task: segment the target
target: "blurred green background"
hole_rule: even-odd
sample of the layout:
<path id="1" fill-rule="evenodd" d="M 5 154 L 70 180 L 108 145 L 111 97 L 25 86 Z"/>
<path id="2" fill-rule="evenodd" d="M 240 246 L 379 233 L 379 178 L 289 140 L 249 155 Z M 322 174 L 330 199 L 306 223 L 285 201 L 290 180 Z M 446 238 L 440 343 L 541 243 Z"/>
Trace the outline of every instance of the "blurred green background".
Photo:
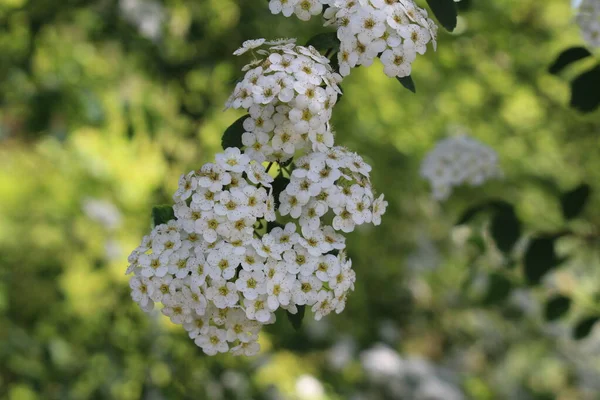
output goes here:
<path id="1" fill-rule="evenodd" d="M 0 399 L 408 399 L 427 400 L 482 399 L 600 399 L 600 328 L 581 340 L 572 340 L 571 329 L 576 318 L 600 311 L 600 198 L 595 191 L 581 218 L 565 223 L 555 193 L 585 182 L 600 190 L 600 112 L 583 116 L 568 108 L 569 82 L 548 74 L 547 67 L 564 47 L 582 44 L 568 0 L 472 0 L 453 35 L 440 31 L 438 51 L 418 58 L 412 70 L 418 94 L 414 95 L 383 75 L 381 64 L 356 69 L 343 83 L 345 95 L 333 113 L 338 143 L 359 152 L 373 165 L 372 181 L 391 203 L 381 227 L 361 228 L 347 240 L 357 274 L 356 288 L 344 312 L 317 323 L 306 317 L 303 328 L 296 333 L 283 315 L 261 335 L 262 354 L 252 359 L 204 356 L 182 329 L 159 314 L 145 315 L 130 299 L 125 271 L 127 256 L 148 230 L 151 205 L 169 202 L 180 175 L 209 161 L 220 148 L 220 135 L 240 114 L 222 108 L 246 60 L 230 54 L 248 38 L 298 37 L 300 44 L 324 29 L 317 17 L 307 23 L 270 14 L 265 0 L 0 0 Z M 569 228 L 588 238 L 569 237 L 559 241 L 557 252 L 570 255 L 569 261 L 546 277 L 538 288 L 525 287 L 518 265 L 507 273 L 515 287 L 499 301 L 489 300 L 490 275 L 508 270 L 486 232 L 486 218 L 469 228 L 452 226 L 464 210 L 491 196 L 514 203 L 526 234 Z M 457 131 L 464 131 L 498 151 L 506 179 L 475 189 L 460 189 L 442 205 L 431 200 L 428 185 L 419 178 L 419 162 L 437 140 Z M 544 321 L 543 302 L 557 292 L 574 299 L 568 315 L 554 322 Z"/>

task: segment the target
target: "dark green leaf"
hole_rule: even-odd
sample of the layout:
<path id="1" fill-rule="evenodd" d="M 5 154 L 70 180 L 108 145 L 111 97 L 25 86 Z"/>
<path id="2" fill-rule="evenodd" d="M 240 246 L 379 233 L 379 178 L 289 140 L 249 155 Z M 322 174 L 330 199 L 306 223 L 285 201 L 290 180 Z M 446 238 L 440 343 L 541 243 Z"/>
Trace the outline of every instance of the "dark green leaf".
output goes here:
<path id="1" fill-rule="evenodd" d="M 492 237 L 497 245 L 498 249 L 505 253 L 510 253 L 514 246 L 521 236 L 521 223 L 516 214 L 513 206 L 511 204 L 498 208 L 492 220 L 490 229 Z"/>
<path id="2" fill-rule="evenodd" d="M 305 307 L 306 306 L 302 305 L 301 306 L 297 306 L 298 312 L 295 314 L 293 314 L 288 311 L 287 310 L 287 315 L 289 320 L 296 331 L 300 329 L 302 325 L 302 323 L 305 313 Z"/>
<path id="3" fill-rule="evenodd" d="M 489 276 L 489 280 L 488 289 L 483 301 L 484 304 L 489 305 L 496 304 L 504 301 L 510 294 L 513 286 L 511 281 L 501 274 L 494 273 Z"/>
<path id="4" fill-rule="evenodd" d="M 556 75 L 569 65 L 577 61 L 585 58 L 591 56 L 591 53 L 586 48 L 582 47 L 573 47 L 563 51 L 549 68 L 549 72 Z"/>
<path id="5" fill-rule="evenodd" d="M 327 32 L 323 33 L 320 33 L 314 36 L 307 42 L 306 46 L 313 46 L 317 50 L 323 53 L 328 52 L 338 52 L 340 47 L 340 42 L 337 36 L 337 32 Z"/>
<path id="6" fill-rule="evenodd" d="M 460 217 L 456 223 L 455 225 L 461 225 L 469 223 L 474 217 L 483 211 L 487 209 L 488 205 L 486 202 L 485 204 L 481 204 L 476 206 L 471 207 L 464 212 Z"/>
<path id="7" fill-rule="evenodd" d="M 283 229 L 284 227 L 284 225 L 275 221 L 268 221 L 267 224 L 267 232 L 271 232 L 273 229 L 278 227 Z"/>
<path id="8" fill-rule="evenodd" d="M 168 205 L 160 205 L 158 206 L 154 206 L 152 210 L 152 218 L 153 226 L 157 226 L 166 223 L 175 218 L 174 212 L 172 206 Z"/>
<path id="9" fill-rule="evenodd" d="M 591 316 L 584 318 L 579 321 L 574 328 L 573 332 L 573 336 L 576 340 L 580 340 L 588 336 L 592 330 L 594 326 L 600 319 L 600 317 L 596 316 Z"/>
<path id="10" fill-rule="evenodd" d="M 565 315 L 568 311 L 571 305 L 571 300 L 569 297 L 558 295 L 548 300 L 545 306 L 545 310 L 544 314 L 547 321 L 553 321 L 560 318 Z"/>
<path id="11" fill-rule="evenodd" d="M 560 199 L 562 210 L 563 216 L 568 220 L 577 217 L 583 210 L 588 200 L 591 193 L 591 189 L 590 185 L 586 184 L 581 184 L 572 190 L 563 194 Z"/>
<path id="12" fill-rule="evenodd" d="M 454 0 L 426 0 L 432 10 L 434 14 L 442 26 L 447 30 L 451 32 L 454 30 L 457 24 L 457 10 L 456 5 Z"/>
<path id="13" fill-rule="evenodd" d="M 583 73 L 573 80 L 571 84 L 571 97 L 570 106 L 582 112 L 590 112 L 596 109 L 600 104 L 600 65 L 598 65 L 590 70 Z"/>
<path id="14" fill-rule="evenodd" d="M 234 122 L 231 126 L 227 128 L 222 137 L 222 148 L 225 149 L 230 147 L 243 148 L 242 136 L 245 131 L 243 124 L 245 120 L 250 115 L 245 115 Z"/>
<path id="15" fill-rule="evenodd" d="M 335 72 L 339 73 L 339 64 L 338 51 L 331 56 L 330 57 L 330 63 L 331 67 Z"/>
<path id="16" fill-rule="evenodd" d="M 411 91 L 411 92 L 416 93 L 416 88 L 411 76 L 409 75 L 410 76 L 402 77 L 397 77 L 397 79 L 403 86 L 405 88 Z"/>
<path id="17" fill-rule="evenodd" d="M 472 1 L 470 0 L 462 0 L 456 3 L 457 10 L 458 9 L 460 11 L 468 11 L 472 6 Z"/>
<path id="18" fill-rule="evenodd" d="M 527 282 L 531 285 L 539 284 L 543 276 L 562 262 L 557 256 L 555 252 L 555 244 L 556 236 L 536 237 L 530 242 L 524 256 L 524 271 Z"/>
<path id="19" fill-rule="evenodd" d="M 279 196 L 284 189 L 286 188 L 290 181 L 289 179 L 280 174 L 280 175 L 277 176 L 272 184 L 273 191 L 273 195 L 275 200 L 275 208 L 278 209 L 280 204 Z"/>

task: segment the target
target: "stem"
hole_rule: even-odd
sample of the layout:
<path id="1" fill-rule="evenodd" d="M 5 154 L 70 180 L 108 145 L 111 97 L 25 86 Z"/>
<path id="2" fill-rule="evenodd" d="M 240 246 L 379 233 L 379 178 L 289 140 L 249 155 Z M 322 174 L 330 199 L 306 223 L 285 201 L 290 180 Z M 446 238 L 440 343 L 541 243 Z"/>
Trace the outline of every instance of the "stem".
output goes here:
<path id="1" fill-rule="evenodd" d="M 270 162 L 267 167 L 266 170 L 267 174 L 269 172 L 273 164 L 273 162 Z"/>

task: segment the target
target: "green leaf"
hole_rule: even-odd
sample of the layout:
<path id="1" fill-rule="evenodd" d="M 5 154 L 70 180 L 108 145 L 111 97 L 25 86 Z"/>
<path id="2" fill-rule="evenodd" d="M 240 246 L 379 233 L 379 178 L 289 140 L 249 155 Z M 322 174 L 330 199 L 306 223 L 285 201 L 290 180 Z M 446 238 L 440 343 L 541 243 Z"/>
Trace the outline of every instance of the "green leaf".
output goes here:
<path id="1" fill-rule="evenodd" d="M 566 314 L 569 310 L 571 305 L 571 300 L 569 297 L 558 295 L 548 300 L 545 306 L 544 316 L 547 321 L 553 321 L 560 318 Z"/>
<path id="2" fill-rule="evenodd" d="M 488 289 L 483 301 L 484 304 L 489 305 L 500 303 L 507 299 L 510 294 L 512 290 L 513 285 L 511 281 L 504 276 L 498 273 L 494 273 L 489 276 L 489 280 Z"/>
<path id="3" fill-rule="evenodd" d="M 320 52 L 331 52 L 338 53 L 340 46 L 340 42 L 337 36 L 337 32 L 326 32 L 324 33 L 320 33 L 312 37 L 306 44 L 307 47 L 312 46 Z"/>
<path id="4" fill-rule="evenodd" d="M 284 229 L 285 227 L 284 225 L 278 222 L 274 221 L 268 221 L 267 224 L 267 232 L 271 232 L 273 229 L 278 227 L 279 228 Z"/>
<path id="5" fill-rule="evenodd" d="M 591 189 L 590 185 L 586 184 L 581 184 L 572 190 L 567 192 L 562 195 L 560 200 L 563 214 L 564 218 L 568 220 L 575 218 L 582 212 L 588 200 L 591 193 Z"/>
<path id="6" fill-rule="evenodd" d="M 490 229 L 491 234 L 499 250 L 506 254 L 510 253 L 514 246 L 521 236 L 521 223 L 516 214 L 513 205 L 508 204 L 498 208 L 492 220 Z"/>
<path id="7" fill-rule="evenodd" d="M 411 76 L 409 75 L 409 76 L 403 77 L 399 77 L 395 78 L 403 85 L 403 87 L 409 90 L 414 93 L 416 93 L 416 88 Z"/>
<path id="8" fill-rule="evenodd" d="M 275 200 L 275 208 L 278 209 L 280 204 L 279 197 L 282 191 L 286 188 L 290 181 L 289 179 L 280 174 L 280 175 L 277 176 L 272 184 L 274 200 Z"/>
<path id="9" fill-rule="evenodd" d="M 447 30 L 451 32 L 456 28 L 457 22 L 457 10 L 456 5 L 454 0 L 427 0 L 427 2 L 436 17 L 442 26 Z"/>
<path id="10" fill-rule="evenodd" d="M 588 336 L 592 330 L 594 326 L 600 319 L 600 317 L 596 316 L 591 316 L 584 318 L 579 321 L 574 328 L 573 332 L 573 336 L 576 340 L 580 340 Z"/>
<path id="11" fill-rule="evenodd" d="M 230 126 L 227 128 L 222 137 L 222 142 L 221 140 L 222 148 L 225 149 L 230 147 L 243 148 L 242 136 L 245 131 L 243 124 L 245 120 L 250 116 L 246 115 L 237 120 Z"/>
<path id="12" fill-rule="evenodd" d="M 600 104 L 600 77 L 600 65 L 597 66 L 583 73 L 573 80 L 571 84 L 571 97 L 570 106 L 584 113 L 594 111 Z"/>
<path id="13" fill-rule="evenodd" d="M 174 212 L 172 206 L 168 205 L 159 205 L 152 208 L 152 220 L 153 226 L 157 226 L 166 223 L 175 218 Z"/>
<path id="14" fill-rule="evenodd" d="M 301 306 L 297 306 L 298 312 L 295 314 L 290 313 L 292 312 L 287 311 L 287 315 L 289 320 L 296 331 L 297 331 L 301 328 L 303 319 L 305 314 L 305 307 L 306 306 L 302 305 Z"/>
<path id="15" fill-rule="evenodd" d="M 472 5 L 472 1 L 470 0 L 462 0 L 456 3 L 456 5 L 457 9 L 460 11 L 467 11 L 471 9 Z"/>
<path id="16" fill-rule="evenodd" d="M 588 57 L 592 55 L 586 48 L 582 47 L 573 47 L 563 51 L 549 68 L 549 72 L 556 75 L 569 65 L 575 62 Z"/>
<path id="17" fill-rule="evenodd" d="M 555 252 L 555 242 L 558 237 L 556 236 L 547 236 L 543 237 L 538 237 L 531 240 L 525 253 L 524 260 L 524 273 L 528 283 L 531 285 L 535 285 L 539 284 L 544 275 L 560 264 L 563 260 L 559 259 Z"/>

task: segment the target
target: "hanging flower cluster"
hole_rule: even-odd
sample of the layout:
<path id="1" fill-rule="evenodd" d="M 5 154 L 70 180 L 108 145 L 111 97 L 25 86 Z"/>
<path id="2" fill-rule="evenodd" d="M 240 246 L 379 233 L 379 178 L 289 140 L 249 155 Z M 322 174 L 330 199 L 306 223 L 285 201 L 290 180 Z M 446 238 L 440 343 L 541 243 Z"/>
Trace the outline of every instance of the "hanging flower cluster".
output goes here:
<path id="1" fill-rule="evenodd" d="M 162 311 L 174 323 L 183 325 L 189 335 L 207 355 L 230 352 L 236 355 L 255 355 L 259 349 L 257 338 L 262 325 L 273 323 L 278 308 L 295 315 L 300 307 L 311 307 L 316 321 L 334 311 L 338 313 L 344 309 L 347 295 L 354 288 L 355 274 L 345 252 L 345 238 L 341 232 L 352 232 L 357 225 L 368 223 L 379 225 L 387 204 L 383 196 L 375 197 L 370 181 L 370 167 L 358 154 L 334 145 L 330 126 L 331 108 L 337 100 L 339 75 L 332 72 L 329 61 L 313 49 L 295 45 L 292 41 L 266 42 L 261 39 L 246 42 L 235 54 L 251 51 L 264 57 L 243 69 L 248 71 L 228 101 L 228 107 L 247 109 L 250 114 L 243 122 L 242 146 L 227 148 L 210 163 L 181 177 L 174 199 L 174 220 L 157 226 L 130 255 L 128 273 L 133 273 L 130 283 L 133 298 L 144 311 L 151 311 L 156 303 L 163 303 Z M 268 50 L 255 50 L 265 44 L 270 46 Z"/>
<path id="2" fill-rule="evenodd" d="M 411 0 L 270 0 L 269 7 L 273 14 L 282 13 L 286 18 L 294 14 L 302 20 L 308 20 L 314 15 L 323 14 L 326 26 L 332 25 L 337 27 L 337 36 L 340 42 L 340 49 L 338 53 L 339 71 L 342 76 L 348 75 L 351 69 L 359 65 L 370 66 L 378 55 L 384 65 L 384 71 L 388 77 L 405 77 L 411 75 L 411 67 L 417 53 L 422 55 L 426 52 L 427 44 L 431 42 L 435 50 L 436 45 L 437 25 L 428 16 L 427 11 L 419 7 Z"/>
<path id="3" fill-rule="evenodd" d="M 341 91 L 338 86 L 342 76 L 333 72 L 328 60 L 312 47 L 296 46 L 294 40 L 282 40 L 270 42 L 261 39 L 246 41 L 242 47 L 233 54 L 239 55 L 251 50 L 259 57 L 243 68 L 247 71 L 242 81 L 238 83 L 225 107 L 248 110 L 249 116 L 244 122 L 245 133 L 242 138 L 246 154 L 258 161 L 273 161 L 284 162 L 292 158 L 296 151 L 309 150 L 324 151 L 333 145 L 334 139 L 329 123 L 333 108 Z M 270 45 L 269 49 L 258 49 L 265 44 Z"/>
<path id="4" fill-rule="evenodd" d="M 581 31 L 585 41 L 593 48 L 600 48 L 600 1 L 596 0 L 583 0 L 580 5 L 577 12 L 576 21 Z"/>
<path id="5" fill-rule="evenodd" d="M 434 198 L 438 200 L 445 200 L 450 196 L 453 187 L 465 184 L 477 186 L 492 178 L 497 178 L 502 176 L 497 153 L 491 148 L 475 140 L 464 135 L 460 135 L 441 140 L 425 158 L 421 166 L 421 176 L 430 181 Z"/>

